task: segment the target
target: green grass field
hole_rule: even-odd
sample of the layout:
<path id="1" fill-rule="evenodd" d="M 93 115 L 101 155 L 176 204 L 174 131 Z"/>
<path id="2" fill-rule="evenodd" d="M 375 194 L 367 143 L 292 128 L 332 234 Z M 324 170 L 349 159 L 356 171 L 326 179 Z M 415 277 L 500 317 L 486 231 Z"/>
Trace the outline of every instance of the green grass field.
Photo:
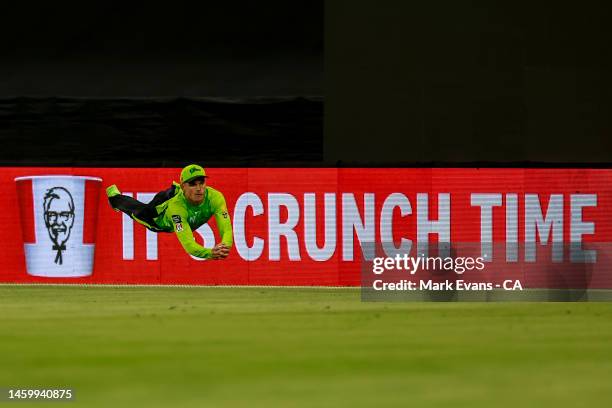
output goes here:
<path id="1" fill-rule="evenodd" d="M 37 287 L 0 286 L 0 387 L 69 387 L 75 390 L 76 400 L 59 405 L 103 407 L 137 406 L 156 407 L 332 407 L 427 406 L 471 407 L 612 406 L 612 303 L 362 303 L 357 289 Z M 19 407 L 42 405 L 18 403 Z"/>

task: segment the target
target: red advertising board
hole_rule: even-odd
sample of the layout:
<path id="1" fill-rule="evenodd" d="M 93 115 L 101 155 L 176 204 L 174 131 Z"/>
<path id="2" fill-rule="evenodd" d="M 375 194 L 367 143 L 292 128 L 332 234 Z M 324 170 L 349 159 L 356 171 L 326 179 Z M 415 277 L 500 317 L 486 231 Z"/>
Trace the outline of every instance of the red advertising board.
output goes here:
<path id="1" fill-rule="evenodd" d="M 0 214 L 3 267 L 0 271 L 0 282 L 132 284 L 269 285 L 359 286 L 363 259 L 370 256 L 368 246 L 384 243 L 389 248 L 416 248 L 420 243 L 450 243 L 458 248 L 463 245 L 478 249 L 496 273 L 536 271 L 544 268 L 550 273 L 589 265 L 589 287 L 612 288 L 611 250 L 608 246 L 612 239 L 612 170 L 590 169 L 316 169 L 304 168 L 258 169 L 208 168 L 208 184 L 225 195 L 234 230 L 234 247 L 225 261 L 197 260 L 186 254 L 174 234 L 149 232 L 109 206 L 103 188 L 116 183 L 123 193 L 146 202 L 177 179 L 180 169 L 42 168 L 3 168 L 0 172 L 0 186 L 6 199 L 14 199 Z M 79 266 L 70 267 L 74 275 L 46 274 L 46 268 L 57 268 L 59 257 L 68 266 L 74 245 L 92 250 L 92 270 L 82 272 Z M 219 240 L 215 224 L 212 220 L 196 232 L 196 239 L 210 248 Z M 69 189 L 53 185 L 56 175 L 80 176 L 84 181 L 70 184 L 80 192 L 61 198 Z M 47 220 L 65 217 L 65 225 L 53 231 L 46 221 L 31 221 L 37 211 Z M 62 199 L 66 209 L 56 208 Z M 45 194 L 36 191 L 36 185 L 40 185 Z M 43 272 L 32 274 L 34 266 Z"/>

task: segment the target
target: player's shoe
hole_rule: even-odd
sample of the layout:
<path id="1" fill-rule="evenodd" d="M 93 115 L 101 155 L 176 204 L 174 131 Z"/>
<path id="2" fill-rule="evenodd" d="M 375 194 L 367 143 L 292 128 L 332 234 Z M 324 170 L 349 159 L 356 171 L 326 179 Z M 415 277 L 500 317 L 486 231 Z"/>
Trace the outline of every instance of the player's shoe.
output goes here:
<path id="1" fill-rule="evenodd" d="M 112 186 L 107 187 L 106 192 L 108 198 L 118 195 L 122 194 L 121 193 L 118 188 L 115 184 L 111 185 Z"/>
<path id="2" fill-rule="evenodd" d="M 119 212 L 120 210 L 116 208 L 113 207 L 112 202 L 110 199 L 121 194 L 120 189 L 119 191 L 118 187 L 114 184 L 106 188 L 106 194 L 109 199 L 109 202 L 115 211 Z"/>

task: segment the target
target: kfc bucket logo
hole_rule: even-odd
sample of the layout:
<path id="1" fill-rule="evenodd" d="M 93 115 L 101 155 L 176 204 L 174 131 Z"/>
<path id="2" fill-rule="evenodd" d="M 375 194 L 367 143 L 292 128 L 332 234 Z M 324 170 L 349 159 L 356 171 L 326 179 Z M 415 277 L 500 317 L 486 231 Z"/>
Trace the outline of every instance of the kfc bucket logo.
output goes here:
<path id="1" fill-rule="evenodd" d="M 66 243 L 70 237 L 71 230 L 74 224 L 75 212 L 74 201 L 69 191 L 62 187 L 54 187 L 46 191 L 44 198 L 44 214 L 45 224 L 50 238 L 53 243 L 52 250 L 56 251 L 54 262 L 61 265 L 63 262 L 62 251 L 66 251 Z"/>
<path id="2" fill-rule="evenodd" d="M 78 176 L 29 176 L 16 178 L 21 217 L 22 232 L 27 273 L 34 276 L 51 277 L 80 277 L 92 275 L 93 270 L 97 209 L 101 178 Z"/>

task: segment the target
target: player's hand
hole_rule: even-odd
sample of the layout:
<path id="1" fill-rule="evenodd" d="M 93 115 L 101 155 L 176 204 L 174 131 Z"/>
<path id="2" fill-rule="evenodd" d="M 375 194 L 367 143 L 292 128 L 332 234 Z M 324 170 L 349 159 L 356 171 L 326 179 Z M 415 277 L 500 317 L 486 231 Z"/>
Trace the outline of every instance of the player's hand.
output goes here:
<path id="1" fill-rule="evenodd" d="M 222 243 L 220 243 L 213 248 L 212 251 L 211 259 L 219 260 L 220 259 L 225 259 L 229 254 L 229 247 Z"/>

